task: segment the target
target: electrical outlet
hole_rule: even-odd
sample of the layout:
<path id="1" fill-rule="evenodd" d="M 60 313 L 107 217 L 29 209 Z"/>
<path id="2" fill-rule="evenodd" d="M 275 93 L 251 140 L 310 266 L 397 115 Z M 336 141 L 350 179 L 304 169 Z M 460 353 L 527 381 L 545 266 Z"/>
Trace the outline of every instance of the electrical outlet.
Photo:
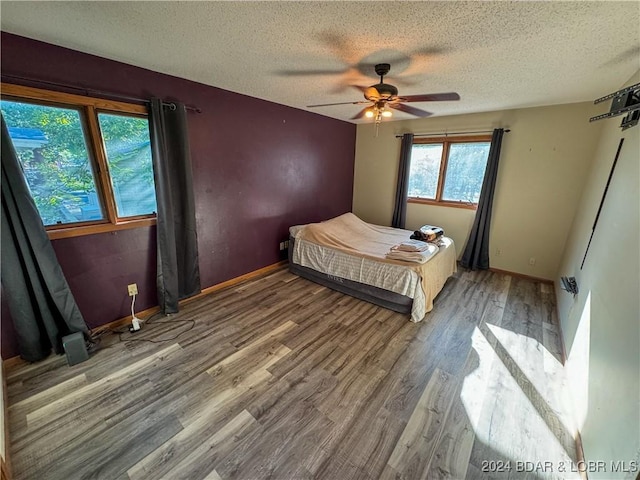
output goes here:
<path id="1" fill-rule="evenodd" d="M 535 257 L 531 257 L 529 260 L 529 265 L 534 266 L 536 263 L 536 261 Z"/>
<path id="2" fill-rule="evenodd" d="M 288 249 L 289 247 L 289 240 L 285 240 L 287 241 L 284 241 L 284 245 L 285 249 Z"/>
<path id="3" fill-rule="evenodd" d="M 134 284 L 129 284 L 127 288 L 128 288 L 128 292 L 129 296 L 133 296 L 138 294 L 138 288 L 136 283 L 132 283 Z"/>
<path id="4" fill-rule="evenodd" d="M 500 256 L 501 254 L 502 253 L 500 248 L 496 248 L 495 252 L 496 256 Z"/>
<path id="5" fill-rule="evenodd" d="M 284 250 L 284 242 L 280 242 L 279 245 L 279 250 L 282 251 Z"/>

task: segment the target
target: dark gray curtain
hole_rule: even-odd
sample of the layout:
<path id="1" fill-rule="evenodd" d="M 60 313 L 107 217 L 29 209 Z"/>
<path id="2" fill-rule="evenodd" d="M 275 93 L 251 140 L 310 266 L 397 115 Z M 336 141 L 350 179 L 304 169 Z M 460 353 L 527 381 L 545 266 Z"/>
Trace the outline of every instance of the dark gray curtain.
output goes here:
<path id="1" fill-rule="evenodd" d="M 407 201 L 411 154 L 414 135 L 411 133 L 405 133 L 402 138 L 399 166 L 396 191 L 394 212 L 391 227 L 405 229 L 406 217 Z"/>
<path id="2" fill-rule="evenodd" d="M 88 328 L 70 290 L 29 190 L 3 118 L 1 120 L 1 163 L 2 167 L 1 186 L 2 207 L 1 222 L 1 277 L 3 287 L 14 324 L 20 356 L 30 362 L 38 361 L 48 356 L 52 349 L 57 353 L 63 353 L 61 337 L 76 332 L 83 332 L 88 339 Z"/>
<path id="3" fill-rule="evenodd" d="M 504 129 L 495 129 L 493 133 L 489 154 L 482 187 L 475 218 L 466 247 L 460 262 L 463 267 L 473 269 L 471 270 L 481 269 L 485 270 L 489 268 L 489 239 L 492 208 L 498 169 L 501 146 Z"/>
<path id="4" fill-rule="evenodd" d="M 186 111 L 183 104 L 176 103 L 171 106 L 164 105 L 162 101 L 154 98 L 151 102 L 150 133 L 157 205 L 157 289 L 159 306 L 164 314 L 174 313 L 179 310 L 178 301 L 201 292 L 199 270 L 194 197 L 189 143 L 188 137 Z"/>

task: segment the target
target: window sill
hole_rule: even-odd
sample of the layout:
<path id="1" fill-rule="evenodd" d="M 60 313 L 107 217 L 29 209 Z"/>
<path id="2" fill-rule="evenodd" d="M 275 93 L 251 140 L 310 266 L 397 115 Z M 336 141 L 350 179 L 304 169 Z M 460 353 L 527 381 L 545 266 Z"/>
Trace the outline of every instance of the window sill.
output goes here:
<path id="1" fill-rule="evenodd" d="M 147 218 L 131 220 L 121 221 L 117 223 L 103 223 L 87 225 L 51 228 L 47 230 L 48 235 L 51 240 L 96 234 L 143 227 L 156 225 L 156 217 L 151 218 Z"/>
<path id="2" fill-rule="evenodd" d="M 422 204 L 429 205 L 447 207 L 459 208 L 473 210 L 477 210 L 477 204 L 472 203 L 456 202 L 442 201 L 438 201 L 433 199 L 417 198 L 411 197 L 407 199 L 408 203 Z"/>

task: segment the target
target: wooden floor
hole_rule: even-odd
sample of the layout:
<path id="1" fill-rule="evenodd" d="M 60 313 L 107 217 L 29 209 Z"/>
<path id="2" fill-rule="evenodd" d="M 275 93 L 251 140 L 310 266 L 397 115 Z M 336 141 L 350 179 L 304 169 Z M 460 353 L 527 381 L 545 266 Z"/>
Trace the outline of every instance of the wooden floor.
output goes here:
<path id="1" fill-rule="evenodd" d="M 39 364 L 15 366 L 7 372 L 11 452 L 15 479 L 300 479 L 579 478 L 576 472 L 557 472 L 576 459 L 572 428 L 563 415 L 563 378 L 553 290 L 547 285 L 490 272 L 460 272 L 450 279 L 436 300 L 434 309 L 419 325 L 408 322 L 408 317 L 356 300 L 280 270 L 267 277 L 250 281 L 187 304 L 172 324 L 151 324 L 131 339 L 151 339 L 161 343 L 118 341 L 116 336 L 106 337 L 103 348 L 84 363 L 69 368 L 63 357 L 53 357 Z"/>

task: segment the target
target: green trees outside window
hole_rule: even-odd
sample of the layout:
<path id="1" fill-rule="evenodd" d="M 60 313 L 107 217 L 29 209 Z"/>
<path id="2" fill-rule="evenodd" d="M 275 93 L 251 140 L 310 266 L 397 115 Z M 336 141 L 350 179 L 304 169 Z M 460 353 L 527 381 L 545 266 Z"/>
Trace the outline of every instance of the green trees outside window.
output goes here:
<path id="1" fill-rule="evenodd" d="M 92 108 L 45 104 L 30 100 L 3 98 L 0 106 L 28 185 L 44 224 L 50 227 L 72 224 L 111 221 L 154 214 L 156 209 L 148 120 L 143 116 L 123 113 L 99 112 Z M 91 135 L 89 115 L 97 115 L 98 134 Z M 105 155 L 107 168 L 100 168 L 98 155 Z M 115 215 L 109 215 L 108 201 L 115 204 Z M 101 169 L 106 177 L 101 179 Z"/>
<path id="2" fill-rule="evenodd" d="M 105 146 L 107 159 L 117 211 L 119 217 L 128 217 L 156 213 L 156 203 L 151 154 L 148 120 L 143 118 L 112 114 L 98 113 L 100 128 Z"/>
<path id="3" fill-rule="evenodd" d="M 410 176 L 409 181 L 408 196 L 412 197 L 432 199 L 436 198 L 439 174 L 443 150 L 443 144 L 414 144 L 412 148 L 410 167 Z"/>
<path id="4" fill-rule="evenodd" d="M 104 219 L 104 213 L 98 199 L 96 183 L 83 130 L 80 111 L 74 109 L 54 107 L 11 101 L 2 101 L 1 106 L 3 115 L 33 198 L 43 221 L 46 226 L 60 224 Z"/>
<path id="5" fill-rule="evenodd" d="M 477 203 L 479 199 L 485 172 L 489 152 L 490 142 L 482 143 L 477 142 L 475 143 L 453 143 L 450 147 L 442 197 L 443 201 L 456 201 L 470 203 Z"/>

